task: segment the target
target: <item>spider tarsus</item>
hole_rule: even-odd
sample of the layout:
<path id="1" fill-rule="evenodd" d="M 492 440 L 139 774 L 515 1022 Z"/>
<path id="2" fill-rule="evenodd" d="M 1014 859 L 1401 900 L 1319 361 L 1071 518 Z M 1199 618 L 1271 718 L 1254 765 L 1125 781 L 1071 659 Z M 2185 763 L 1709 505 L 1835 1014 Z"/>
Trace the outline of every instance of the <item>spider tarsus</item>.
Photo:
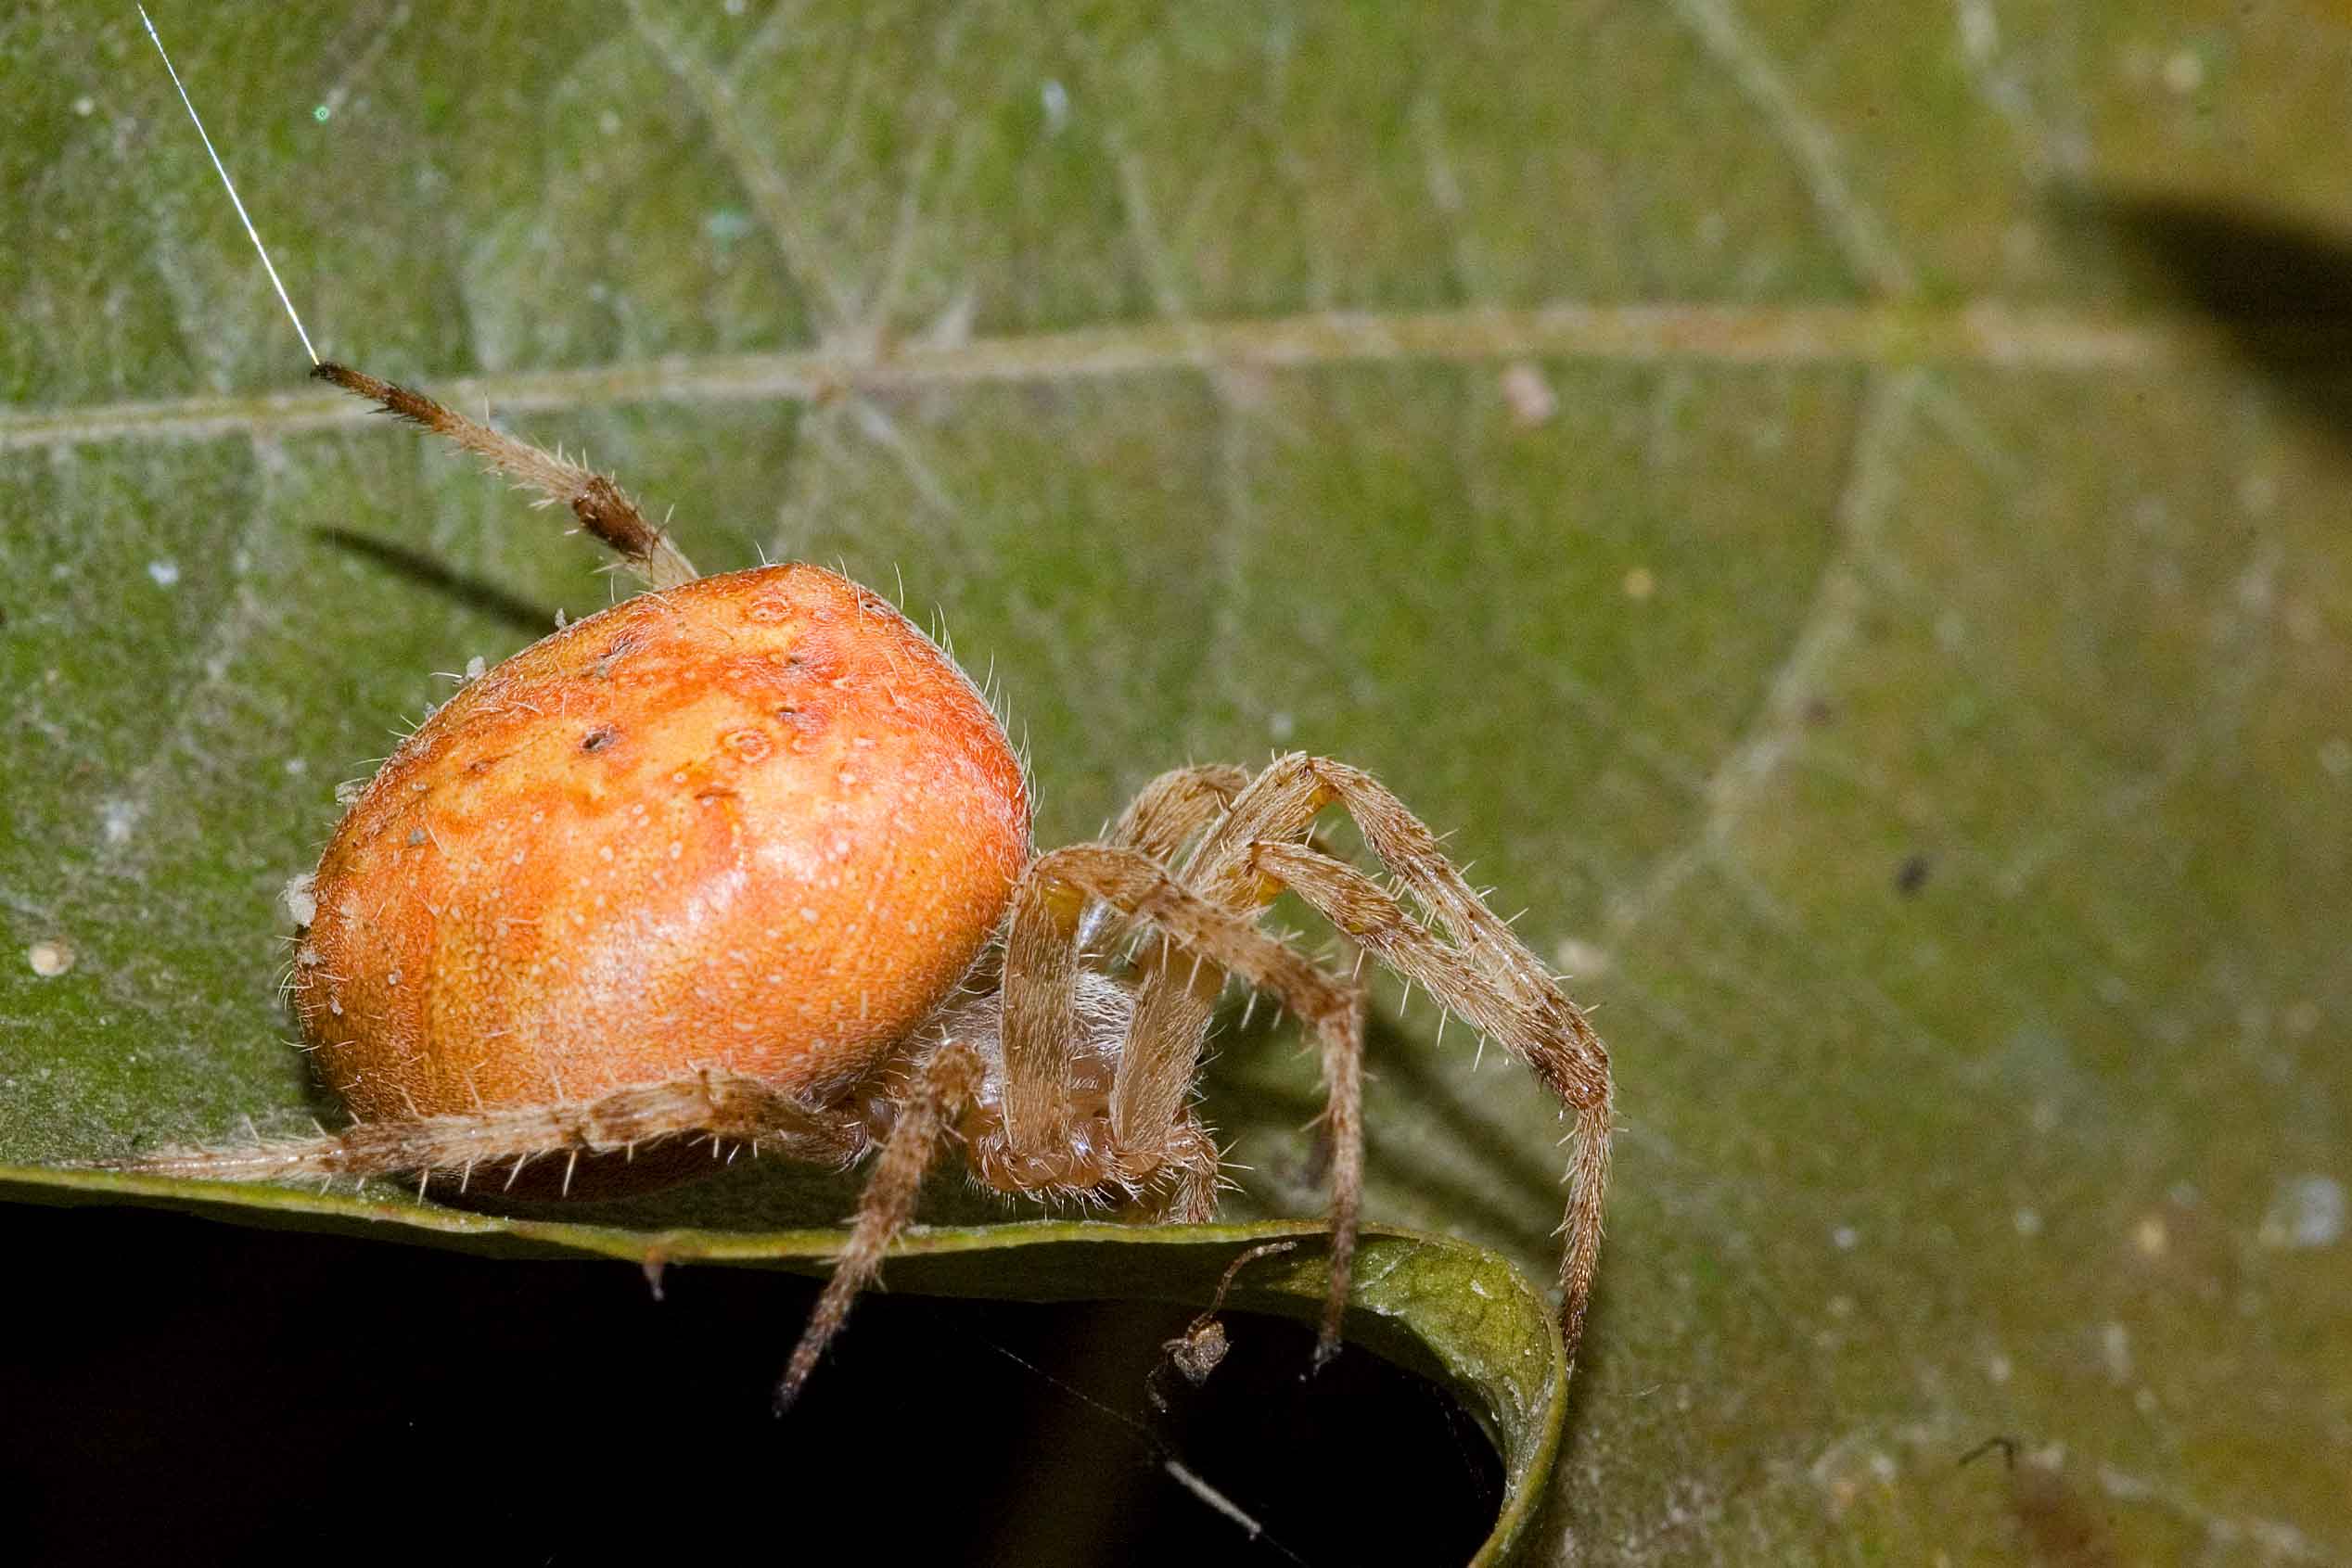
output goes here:
<path id="1" fill-rule="evenodd" d="M 430 427 L 432 423 L 428 414 L 413 405 L 421 402 L 428 408 L 439 408 L 428 400 L 422 400 L 403 388 L 337 363 L 322 361 L 314 364 L 309 374 L 312 378 L 321 380 L 380 404 L 384 410 Z"/>

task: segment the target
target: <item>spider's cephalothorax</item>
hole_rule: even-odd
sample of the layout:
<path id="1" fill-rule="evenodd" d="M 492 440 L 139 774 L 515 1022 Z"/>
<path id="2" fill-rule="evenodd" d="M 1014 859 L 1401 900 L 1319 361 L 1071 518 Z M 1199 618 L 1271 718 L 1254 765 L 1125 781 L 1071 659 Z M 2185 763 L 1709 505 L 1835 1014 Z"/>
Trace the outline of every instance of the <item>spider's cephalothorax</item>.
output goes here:
<path id="1" fill-rule="evenodd" d="M 459 1185 L 554 1154 L 562 1179 L 692 1138 L 836 1166 L 880 1150 L 848 1244 L 786 1372 L 781 1396 L 795 1393 L 912 1213 L 923 1172 L 944 1143 L 993 1189 L 1152 1219 L 1205 1220 L 1215 1211 L 1218 1150 L 1191 1104 L 1209 1015 L 1229 977 L 1270 995 L 1316 1032 L 1326 1083 L 1333 1192 L 1328 1353 L 1347 1298 L 1361 1188 L 1363 991 L 1259 927 L 1262 911 L 1286 889 L 1327 917 L 1342 935 L 1512 1050 L 1576 1115 L 1562 1325 L 1573 1358 L 1595 1268 L 1611 1123 L 1608 1059 L 1585 1019 L 1392 794 L 1359 769 L 1298 754 L 1265 768 L 1185 767 L 1154 781 L 1101 842 L 1037 853 L 1025 775 L 993 712 L 956 665 L 883 598 L 831 571 L 785 565 L 703 579 L 609 480 L 375 377 L 326 364 L 317 374 L 470 449 L 567 506 L 652 589 L 558 631 L 470 682 L 403 745 L 354 800 L 297 904 L 308 916 L 291 982 L 303 1033 L 355 1123 L 341 1134 L 250 1148 L 175 1152 L 128 1163 L 143 1169 L 214 1176 L 405 1175 Z M 1349 812 L 1390 876 L 1387 885 L 1322 849 L 1310 830 L 1331 807 Z"/>

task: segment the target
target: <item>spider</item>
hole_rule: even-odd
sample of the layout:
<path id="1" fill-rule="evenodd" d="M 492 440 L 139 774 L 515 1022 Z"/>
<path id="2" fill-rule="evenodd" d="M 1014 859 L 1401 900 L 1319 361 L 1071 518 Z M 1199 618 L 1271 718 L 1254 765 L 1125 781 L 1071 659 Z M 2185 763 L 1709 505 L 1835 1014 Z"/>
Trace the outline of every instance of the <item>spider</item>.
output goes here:
<path id="1" fill-rule="evenodd" d="M 1028 781 L 995 714 L 953 661 L 878 594 L 823 568 L 789 564 L 704 578 L 609 478 L 378 378 L 326 363 L 313 373 L 450 440 L 572 513 L 647 589 L 473 677 L 400 746 L 352 801 L 314 874 L 288 890 L 301 926 L 290 988 L 305 1043 L 355 1121 L 311 1140 L 168 1152 L 121 1164 L 153 1172 L 230 1178 L 414 1177 L 424 1189 L 561 1154 L 563 1176 L 701 1141 L 836 1168 L 876 1155 L 845 1245 L 779 1382 L 778 1409 L 788 1407 L 914 1213 L 921 1179 L 943 1150 L 959 1150 L 975 1180 L 1006 1195 L 1107 1209 L 1137 1221 L 1205 1222 L 1217 1208 L 1220 1152 L 1194 1101 L 1208 1025 L 1229 978 L 1269 996 L 1310 1028 L 1320 1048 L 1331 1166 L 1329 1285 L 1316 1362 L 1336 1351 L 1359 1221 L 1365 989 L 1260 927 L 1275 897 L 1291 891 L 1354 944 L 1507 1047 L 1575 1116 L 1560 1323 L 1572 1364 L 1594 1278 L 1612 1125 L 1608 1057 L 1586 1019 L 1387 787 L 1346 763 L 1294 753 L 1260 770 L 1189 765 L 1150 782 L 1100 841 L 1038 852 Z M 1351 815 L 1390 885 L 1328 853 L 1311 829 L 1327 808 Z"/>

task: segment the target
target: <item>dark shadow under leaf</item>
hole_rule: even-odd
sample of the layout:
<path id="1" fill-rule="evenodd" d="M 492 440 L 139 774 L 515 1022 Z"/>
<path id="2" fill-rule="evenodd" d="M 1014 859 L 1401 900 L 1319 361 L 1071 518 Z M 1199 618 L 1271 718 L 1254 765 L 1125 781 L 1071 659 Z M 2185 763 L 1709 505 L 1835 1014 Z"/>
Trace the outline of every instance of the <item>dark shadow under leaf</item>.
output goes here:
<path id="1" fill-rule="evenodd" d="M 1365 1230 L 1346 1330 L 1349 1345 L 1449 1390 L 1502 1456 L 1500 1514 L 1472 1562 L 1506 1562 L 1533 1540 L 1529 1527 L 1563 1430 L 1566 1372 L 1550 1305 L 1502 1259 L 1455 1242 L 1377 1227 Z M 329 1256 L 352 1240 L 405 1242 L 483 1258 L 592 1266 L 587 1289 L 641 1298 L 651 1275 L 671 1294 L 722 1269 L 821 1273 L 843 1240 L 840 1231 L 653 1231 L 474 1215 L 386 1196 L 325 1194 L 272 1187 L 125 1177 L 86 1170 L 0 1167 L 0 1200 L 70 1206 L 143 1205 L 273 1230 L 311 1231 Z M 1177 1309 L 1148 1332 L 1173 1335 L 1213 1295 L 1228 1264 L 1243 1250 L 1272 1239 L 1300 1242 L 1297 1250 L 1253 1264 L 1236 1279 L 1225 1308 L 1306 1323 L 1317 1316 L 1326 1280 L 1317 1225 L 1144 1227 L 1093 1223 L 921 1230 L 905 1237 L 884 1275 L 894 1293 L 992 1303 L 926 1332 L 987 1335 L 973 1325 L 1003 1304 L 1138 1303 Z M 520 1400 L 510 1428 L 481 1421 L 484 1460 L 585 1443 L 628 1443 L 632 1425 L 662 1423 L 617 1413 L 609 1437 L 569 1419 L 549 1436 L 546 1409 Z M 631 1396 L 633 1383 L 586 1354 L 559 1353 L 549 1338 L 569 1308 L 541 1307 L 511 1315 L 566 1374 L 617 1401 Z M 762 1315 L 745 1352 L 759 1367 L 740 1377 L 753 1409 L 762 1404 L 806 1298 Z M 441 1326 L 453 1314 L 415 1308 L 387 1332 L 405 1345 L 395 1353 L 423 1364 L 454 1355 L 482 1324 Z M 141 1281 L 169 1280 L 168 1291 L 122 1291 L 141 1312 L 195 1312 L 186 1272 L 134 1258 Z M 946 1409 L 1002 1452 L 1001 1421 L 947 1378 Z M 938 1417 L 899 1409 L 898 1420 L 931 1464 L 954 1452 L 952 1430 L 941 1440 Z M 360 1331 L 322 1309 L 328 1339 Z M 1141 1365 L 1128 1378 L 1139 1401 L 1154 1365 Z M 429 1442 L 438 1456 L 462 1447 L 453 1434 Z M 1148 1441 L 1136 1463 L 1166 1465 Z M 716 1364 L 716 1340 L 689 1337 Z M 162 1337 L 184 1346 L 188 1336 L 165 1325 Z M 1174 1420 L 1200 1401 L 1179 1395 Z M 837 1363 L 825 1370 L 837 1386 L 849 1379 Z M 1311 1363 L 1303 1348 L 1294 1363 L 1301 1379 Z M 1272 1410 L 1279 1390 L 1249 1402 Z M 73 1262 L 50 1247 L 52 1269 Z M 20 1230 L 45 1222 L 18 1217 Z"/>

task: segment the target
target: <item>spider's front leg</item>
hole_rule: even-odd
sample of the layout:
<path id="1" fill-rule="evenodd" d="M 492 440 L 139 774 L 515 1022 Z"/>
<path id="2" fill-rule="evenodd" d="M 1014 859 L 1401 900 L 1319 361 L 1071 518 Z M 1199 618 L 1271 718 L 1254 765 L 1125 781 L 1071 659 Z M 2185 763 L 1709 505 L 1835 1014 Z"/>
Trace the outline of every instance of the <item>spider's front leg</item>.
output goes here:
<path id="1" fill-rule="evenodd" d="M 1361 946 L 1508 1048 L 1575 1114 L 1576 1147 L 1562 1267 L 1564 1339 L 1573 1365 L 1596 1270 L 1612 1128 L 1612 1088 L 1607 1052 L 1584 1015 L 1444 855 L 1434 834 L 1387 789 L 1362 771 L 1325 759 L 1295 754 L 1278 759 L 1256 779 L 1194 857 L 1185 879 L 1211 898 L 1269 901 L 1284 887 L 1295 892 Z M 1314 818 L 1334 804 L 1349 812 L 1368 846 L 1424 913 L 1418 920 L 1379 883 L 1308 842 Z"/>
<path id="2" fill-rule="evenodd" d="M 1057 850 L 1034 861 L 1016 893 L 1002 985 L 1005 1131 L 1013 1155 L 1052 1174 L 1039 1185 L 1063 1185 L 1070 1154 L 1080 1146 L 1066 1086 L 1081 1052 L 1082 1031 L 1077 979 L 1080 930 L 1090 901 L 1099 900 L 1127 918 L 1148 924 L 1221 983 L 1227 973 L 1274 997 L 1317 1032 L 1329 1091 L 1328 1121 L 1336 1153 L 1329 1295 L 1321 1329 L 1318 1359 L 1335 1352 L 1350 1279 L 1361 1191 L 1361 1089 L 1365 997 L 1361 988 L 1323 971 L 1305 956 L 1260 929 L 1252 918 L 1203 898 L 1138 848 L 1092 844 Z M 1120 1054 L 1122 1069 L 1130 1054 L 1190 1069 L 1197 1049 L 1197 1026 L 1175 1040 L 1144 1038 L 1150 1018 L 1138 1007 Z M 1093 1151 L 1116 1172 L 1123 1136 L 1113 1122 L 1108 1148 Z M 1169 1128 L 1141 1129 L 1154 1150 L 1167 1145 Z M 1181 1092 L 1172 1116 L 1182 1115 Z"/>

